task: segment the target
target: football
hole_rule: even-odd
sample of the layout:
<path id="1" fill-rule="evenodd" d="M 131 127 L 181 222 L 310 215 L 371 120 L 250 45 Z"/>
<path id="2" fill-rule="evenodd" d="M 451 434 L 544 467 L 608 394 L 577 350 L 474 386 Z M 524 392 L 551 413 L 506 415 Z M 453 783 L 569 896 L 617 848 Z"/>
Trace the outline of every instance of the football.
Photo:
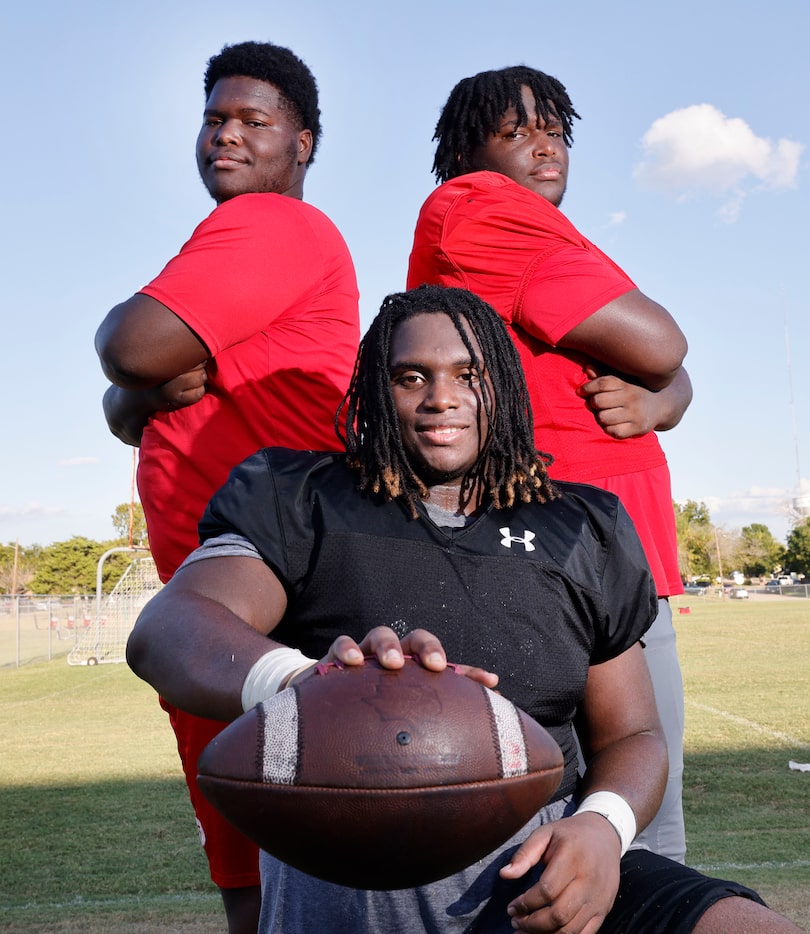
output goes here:
<path id="1" fill-rule="evenodd" d="M 223 730 L 201 754 L 198 764 L 198 785 L 213 805 L 240 831 L 278 859 L 314 877 L 345 886 L 367 889 L 408 888 L 436 881 L 475 863 L 513 836 L 551 798 L 563 775 L 563 758 L 559 746 L 544 728 L 508 700 L 448 666 L 442 673 L 431 672 L 410 658 L 400 670 L 385 669 L 369 658 L 362 666 L 318 665 L 308 677 L 248 711 Z"/>

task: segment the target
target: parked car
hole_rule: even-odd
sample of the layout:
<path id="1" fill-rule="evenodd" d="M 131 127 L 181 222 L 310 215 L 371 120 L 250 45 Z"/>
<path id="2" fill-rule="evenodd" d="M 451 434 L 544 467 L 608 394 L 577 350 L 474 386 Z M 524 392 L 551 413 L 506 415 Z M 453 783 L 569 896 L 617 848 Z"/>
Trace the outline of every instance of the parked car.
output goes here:
<path id="1" fill-rule="evenodd" d="M 771 593 L 776 593 L 781 592 L 782 585 L 779 580 L 771 579 L 765 582 L 765 591 Z"/>
<path id="2" fill-rule="evenodd" d="M 739 587 L 735 587 L 731 589 L 729 594 L 730 598 L 735 599 L 749 599 L 749 592 L 745 588 Z"/>
<path id="3" fill-rule="evenodd" d="M 691 582 L 684 585 L 684 592 L 687 594 L 693 594 L 703 596 L 709 588 L 709 584 Z"/>

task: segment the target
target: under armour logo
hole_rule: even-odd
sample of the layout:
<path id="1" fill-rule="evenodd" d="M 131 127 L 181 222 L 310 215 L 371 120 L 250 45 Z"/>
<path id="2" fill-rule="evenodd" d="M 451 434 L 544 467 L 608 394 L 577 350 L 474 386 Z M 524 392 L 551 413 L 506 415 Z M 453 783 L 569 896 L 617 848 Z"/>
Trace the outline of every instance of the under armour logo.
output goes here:
<path id="1" fill-rule="evenodd" d="M 526 551 L 530 552 L 535 550 L 535 546 L 532 542 L 536 536 L 534 532 L 527 530 L 523 536 L 515 536 L 511 534 L 508 526 L 498 529 L 503 537 L 501 543 L 504 547 L 511 548 L 513 543 L 518 543 L 523 544 Z"/>

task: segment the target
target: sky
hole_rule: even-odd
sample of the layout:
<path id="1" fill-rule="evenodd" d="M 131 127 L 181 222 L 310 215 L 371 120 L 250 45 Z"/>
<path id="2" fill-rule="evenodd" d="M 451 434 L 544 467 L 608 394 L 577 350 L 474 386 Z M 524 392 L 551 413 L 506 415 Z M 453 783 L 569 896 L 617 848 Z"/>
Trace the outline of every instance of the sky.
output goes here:
<path id="1" fill-rule="evenodd" d="M 564 214 L 625 269 L 642 291 L 671 311 L 689 340 L 687 363 L 695 398 L 679 427 L 662 434 L 676 500 L 705 502 L 714 523 L 729 531 L 762 522 L 783 542 L 790 526 L 789 505 L 800 489 L 810 495 L 810 387 L 803 368 L 810 363 L 810 111 L 806 99 L 810 84 L 810 5 L 807 0 L 647 2 L 582 0 L 543 4 L 410 0 L 409 4 L 315 0 L 302 4 L 247 0 L 234 4 L 141 0 L 137 3 L 31 1 L 3 6 L 0 23 L 7 184 L 2 191 L 0 377 L 6 409 L 0 430 L 0 543 L 47 544 L 80 535 L 103 541 L 115 536 L 111 514 L 131 497 L 133 452 L 108 433 L 100 407 L 106 384 L 93 348 L 94 331 L 109 309 L 153 278 L 214 206 L 197 177 L 193 151 L 203 108 L 202 76 L 207 60 L 224 45 L 250 39 L 290 46 L 310 67 L 319 82 L 325 136 L 306 181 L 305 198 L 329 215 L 345 236 L 357 267 L 364 330 L 387 293 L 403 289 L 414 224 L 420 205 L 434 187 L 432 134 L 441 108 L 456 81 L 481 70 L 525 63 L 562 80 L 578 112 Z"/>

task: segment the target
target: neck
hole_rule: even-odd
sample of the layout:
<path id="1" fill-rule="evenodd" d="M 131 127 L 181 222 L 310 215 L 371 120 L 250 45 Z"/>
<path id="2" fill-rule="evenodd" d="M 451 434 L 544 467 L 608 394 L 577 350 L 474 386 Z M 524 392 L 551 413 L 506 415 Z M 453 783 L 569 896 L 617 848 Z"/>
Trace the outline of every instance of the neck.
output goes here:
<path id="1" fill-rule="evenodd" d="M 438 484 L 430 487 L 424 501 L 429 503 L 448 512 L 464 515 L 471 515 L 477 511 L 481 504 L 481 498 L 477 491 L 467 498 L 466 502 L 462 502 L 460 492 L 460 486 L 456 484 Z"/>

